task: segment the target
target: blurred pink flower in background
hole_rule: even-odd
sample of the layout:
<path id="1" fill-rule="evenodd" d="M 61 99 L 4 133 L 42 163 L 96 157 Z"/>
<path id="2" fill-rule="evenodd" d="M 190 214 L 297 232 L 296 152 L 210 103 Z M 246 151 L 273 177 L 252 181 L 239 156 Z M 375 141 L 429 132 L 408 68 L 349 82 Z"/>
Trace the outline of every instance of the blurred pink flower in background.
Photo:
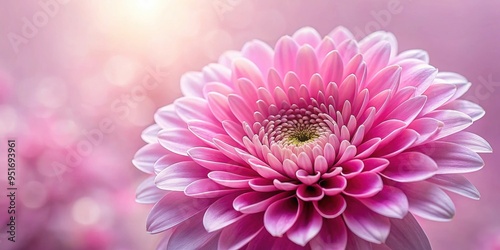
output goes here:
<path id="1" fill-rule="evenodd" d="M 450 221 L 455 213 L 455 206 L 443 189 L 474 199 L 480 198 L 477 189 L 460 174 L 479 170 L 484 164 L 478 153 L 492 152 L 489 144 L 478 135 L 462 131 L 484 115 L 484 110 L 472 102 L 458 99 L 472 86 L 464 77 L 455 73 L 441 72 L 429 64 L 428 54 L 421 49 L 398 52 L 396 38 L 391 33 L 377 32 L 367 36 L 358 43 L 347 29 L 340 26 L 323 39 L 313 28 L 302 28 L 292 36 L 281 37 L 274 48 L 258 40 L 245 44 L 241 52 L 231 51 L 224 54 L 217 63 L 208 65 L 200 72 L 189 72 L 181 78 L 181 89 L 184 95 L 172 104 L 159 109 L 155 115 L 156 124 L 143 131 L 143 139 L 149 143 L 137 152 L 133 163 L 141 170 L 154 175 L 142 183 L 137 192 L 139 202 L 155 204 L 147 220 L 148 232 L 168 232 L 160 248 L 175 249 L 261 249 L 266 246 L 275 249 L 326 249 L 358 249 L 371 248 L 371 244 L 385 244 L 392 249 L 430 249 L 430 243 L 412 214 L 435 221 Z"/>

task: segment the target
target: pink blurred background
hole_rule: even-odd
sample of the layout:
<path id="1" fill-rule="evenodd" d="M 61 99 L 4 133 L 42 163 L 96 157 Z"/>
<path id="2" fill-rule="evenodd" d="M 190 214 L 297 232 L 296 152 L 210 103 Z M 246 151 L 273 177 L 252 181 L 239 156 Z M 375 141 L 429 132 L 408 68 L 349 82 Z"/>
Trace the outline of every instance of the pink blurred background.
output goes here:
<path id="1" fill-rule="evenodd" d="M 469 129 L 487 139 L 495 151 L 500 145 L 498 107 L 500 103 L 500 28 L 499 1 L 430 1 L 385 0 L 369 1 L 316 1 L 296 0 L 254 1 L 232 0 L 94 0 L 87 1 L 64 0 L 26 0 L 22 1 L 5 1 L 0 11 L 0 134 L 17 140 L 18 159 L 16 177 L 18 214 L 16 243 L 7 242 L 5 230 L 0 231 L 0 249 L 153 249 L 160 238 L 145 232 L 145 222 L 150 206 L 134 203 L 135 189 L 145 176 L 131 165 L 134 152 L 143 145 L 139 133 L 153 121 L 153 111 L 180 96 L 179 79 L 183 72 L 197 70 L 214 61 L 225 50 L 240 49 L 247 40 L 258 38 L 273 45 L 280 36 L 292 33 L 302 26 L 313 26 L 324 36 L 337 25 L 347 26 L 359 38 L 378 29 L 392 31 L 398 38 L 400 49 L 422 48 L 429 52 L 432 64 L 443 71 L 455 71 L 465 76 L 474 84 L 465 98 L 479 103 L 487 111 L 486 116 Z M 486 165 L 482 171 L 466 175 L 482 193 L 481 200 L 475 201 L 451 194 L 458 209 L 454 221 L 443 223 L 420 220 L 435 249 L 500 249 L 500 180 L 500 169 L 496 165 L 496 154 L 483 155 Z M 0 172 L 1 193 L 0 204 L 0 221 L 6 218 L 6 170 Z M 84 151 L 85 157 L 75 158 L 72 154 L 76 150 Z M 6 152 L 6 139 L 1 140 L 0 151 Z M 107 127 L 106 133 L 96 134 L 101 126 Z"/>

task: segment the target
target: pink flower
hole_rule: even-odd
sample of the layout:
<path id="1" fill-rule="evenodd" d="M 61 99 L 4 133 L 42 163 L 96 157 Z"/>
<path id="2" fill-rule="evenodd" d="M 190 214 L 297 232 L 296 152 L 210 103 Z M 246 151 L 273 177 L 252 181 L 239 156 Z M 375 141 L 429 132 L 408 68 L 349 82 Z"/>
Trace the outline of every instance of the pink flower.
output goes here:
<path id="1" fill-rule="evenodd" d="M 478 152 L 492 152 L 488 143 L 477 135 L 463 130 L 484 115 L 484 110 L 474 103 L 459 99 L 471 85 L 464 77 L 454 73 L 440 72 L 429 64 L 427 52 L 420 50 L 411 50 L 398 53 L 396 38 L 389 32 L 375 32 L 357 43 L 348 30 L 340 26 L 323 39 L 313 28 L 303 28 L 290 37 L 282 37 L 273 49 L 259 40 L 246 43 L 241 52 L 226 52 L 217 63 L 208 65 L 200 72 L 186 73 L 181 80 L 183 95 L 172 104 L 159 109 L 155 116 L 156 124 L 144 130 L 143 137 L 148 144 L 137 152 L 134 163 L 139 169 L 153 175 L 140 185 L 137 192 L 137 202 L 155 204 L 147 220 L 147 230 L 153 233 L 168 231 L 159 248 L 178 249 L 370 249 L 373 244 L 384 244 L 394 249 L 430 249 L 429 241 L 412 215 L 439 221 L 451 220 L 455 212 L 454 204 L 443 189 L 474 199 L 480 198 L 477 189 L 460 174 L 479 170 L 484 164 Z"/>

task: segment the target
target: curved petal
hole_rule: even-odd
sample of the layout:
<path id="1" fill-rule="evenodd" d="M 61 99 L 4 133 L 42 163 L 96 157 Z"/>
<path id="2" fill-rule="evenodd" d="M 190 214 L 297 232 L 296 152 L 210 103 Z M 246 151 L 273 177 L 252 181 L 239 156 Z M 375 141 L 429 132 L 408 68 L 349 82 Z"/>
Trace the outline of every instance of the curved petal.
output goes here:
<path id="1" fill-rule="evenodd" d="M 232 204 L 234 200 L 240 193 L 233 193 L 220 198 L 209 206 L 207 210 L 205 211 L 203 219 L 203 224 L 207 232 L 213 232 L 223 228 L 242 219 L 245 215 L 237 211 L 233 208 Z"/>
<path id="2" fill-rule="evenodd" d="M 218 249 L 222 249 L 235 250 L 240 249 L 248 243 L 254 238 L 261 232 L 263 228 L 262 223 L 262 213 L 258 213 L 260 214 L 248 215 L 243 218 L 235 223 L 223 229 L 219 238 Z"/>
<path id="3" fill-rule="evenodd" d="M 295 243 L 299 245 L 304 246 L 313 238 L 318 234 L 321 229 L 323 221 L 321 216 L 315 209 L 311 203 L 305 203 L 303 209 L 294 225 L 287 231 L 287 235 L 290 240 Z"/>
<path id="4" fill-rule="evenodd" d="M 132 161 L 135 167 L 144 172 L 150 174 L 154 173 L 154 163 L 163 156 L 170 152 L 159 144 L 155 143 L 156 144 L 147 144 L 138 150 L 134 156 L 134 158 Z"/>
<path id="5" fill-rule="evenodd" d="M 175 226 L 190 218 L 204 210 L 212 203 L 212 199 L 194 199 L 185 195 L 181 192 L 168 192 L 152 209 L 147 219 L 147 230 L 152 233 L 159 233 Z"/>
<path id="6" fill-rule="evenodd" d="M 438 167 L 437 174 L 442 174 L 465 173 L 476 171 L 480 169 L 485 165 L 482 159 L 478 154 L 463 146 L 447 142 L 436 141 L 415 148 L 415 150 L 423 153 L 429 156 L 437 163 Z"/>
<path id="7" fill-rule="evenodd" d="M 208 174 L 208 178 L 212 180 L 217 183 L 227 187 L 236 188 L 249 188 L 249 181 L 256 177 L 246 176 L 241 175 L 230 173 L 232 172 L 218 171 L 213 171 L 209 173 Z"/>
<path id="8" fill-rule="evenodd" d="M 489 153 L 493 152 L 491 147 L 487 141 L 481 137 L 473 133 L 466 131 L 461 131 L 459 132 L 441 139 L 441 141 L 451 142 L 452 143 L 464 146 L 473 151 L 477 153 Z"/>
<path id="9" fill-rule="evenodd" d="M 431 250 L 432 248 L 428 239 L 425 233 L 420 226 L 413 216 L 413 215 L 409 213 L 404 218 L 400 219 L 391 219 L 391 232 L 386 240 L 385 244 L 392 249 L 423 250 Z"/>
<path id="10" fill-rule="evenodd" d="M 137 187 L 136 192 L 136 202 L 140 203 L 149 204 L 158 202 L 166 193 L 167 191 L 157 188 L 154 182 L 155 176 L 151 176 L 146 179 Z"/>
<path id="11" fill-rule="evenodd" d="M 389 219 L 372 211 L 358 201 L 354 199 L 347 199 L 347 207 L 343 214 L 344 221 L 349 229 L 355 234 L 361 238 L 367 241 L 379 244 L 384 242 L 389 234 L 390 228 L 390 223 Z"/>
<path id="12" fill-rule="evenodd" d="M 310 185 L 301 184 L 297 189 L 297 197 L 304 201 L 314 201 L 321 200 L 324 196 L 324 191 L 318 184 Z"/>
<path id="13" fill-rule="evenodd" d="M 194 162 L 192 161 L 185 161 L 176 163 L 168 167 L 163 170 L 157 175 L 155 179 L 155 183 L 157 187 L 164 190 L 177 191 L 184 191 L 187 186 L 197 180 L 203 179 L 207 177 L 208 171 Z"/>
<path id="14" fill-rule="evenodd" d="M 373 197 L 358 200 L 373 211 L 385 216 L 392 218 L 404 218 L 408 212 L 409 207 L 408 200 L 403 192 L 397 188 L 388 185 L 384 185 L 383 189 Z"/>
<path id="15" fill-rule="evenodd" d="M 326 196 L 322 198 L 322 199 L 318 201 L 314 201 L 313 204 L 315 208 L 318 212 L 321 215 L 325 218 L 329 218 L 329 219 L 338 217 L 340 215 L 345 211 L 347 204 L 345 200 L 342 195 L 336 195 L 334 196 Z"/>
<path id="16" fill-rule="evenodd" d="M 424 154 L 417 152 L 404 152 L 394 157 L 390 158 L 390 163 L 388 167 L 381 173 L 384 177 L 400 182 L 411 182 L 424 180 L 431 177 L 436 173 L 438 169 L 438 165 L 428 156 Z"/>
<path id="17" fill-rule="evenodd" d="M 436 184 L 442 188 L 447 190 L 469 198 L 477 200 L 480 198 L 479 192 L 475 186 L 464 177 L 460 175 L 454 174 L 440 174 L 428 179 L 429 182 Z"/>
<path id="18" fill-rule="evenodd" d="M 215 239 L 216 241 L 220 233 L 216 232 L 208 233 L 205 229 L 202 222 L 203 214 L 201 213 L 178 226 L 174 231 L 169 240 L 166 249 L 180 250 L 189 249 L 214 249 L 211 247 Z"/>
<path id="19" fill-rule="evenodd" d="M 449 196 L 442 190 L 434 184 L 426 182 L 416 182 L 412 183 L 400 183 L 396 186 L 401 189 L 406 195 L 408 199 L 410 211 L 419 216 L 430 220 L 441 221 L 447 221 L 451 220 L 455 213 L 455 207 Z"/>
<path id="20" fill-rule="evenodd" d="M 466 114 L 471 117 L 473 121 L 477 121 L 485 115 L 485 112 L 483 108 L 477 104 L 470 101 L 464 100 L 455 100 L 441 107 L 440 109 L 446 109 L 459 111 Z"/>
<path id="21" fill-rule="evenodd" d="M 331 219 L 324 219 L 323 225 L 319 233 L 311 240 L 309 244 L 312 250 L 319 250 L 323 249 L 340 250 L 345 249 L 347 244 L 347 231 L 344 222 L 341 217 Z"/>
<path id="22" fill-rule="evenodd" d="M 348 195 L 354 197 L 361 198 L 365 198 L 370 197 L 376 194 L 383 189 L 383 183 L 381 178 L 378 174 L 370 172 L 363 172 L 359 174 L 348 180 L 346 188 L 343 192 Z"/>
<path id="23" fill-rule="evenodd" d="M 268 207 L 264 215 L 264 225 L 267 231 L 273 236 L 277 237 L 281 237 L 294 225 L 298 218 L 302 209 L 301 206 L 303 205 L 294 197 L 290 197 L 275 202 Z"/>
<path id="24" fill-rule="evenodd" d="M 291 195 L 291 193 L 285 192 L 264 192 L 252 191 L 240 195 L 234 199 L 233 204 L 234 209 L 243 213 L 256 213 L 265 211 L 269 206 L 275 202 L 284 198 Z"/>
<path id="25" fill-rule="evenodd" d="M 184 191 L 185 195 L 196 198 L 215 198 L 223 196 L 240 190 L 236 189 L 228 189 L 228 188 L 218 184 L 210 179 L 201 179 L 196 181 L 195 181 L 190 184 L 186 187 Z"/>
<path id="26" fill-rule="evenodd" d="M 158 137 L 159 142 L 162 146 L 171 151 L 177 154 L 183 155 L 187 156 L 187 151 L 192 148 L 205 146 L 206 144 L 195 136 L 194 136 L 192 132 L 187 129 L 183 128 L 177 128 L 175 129 L 165 129 L 159 132 Z"/>

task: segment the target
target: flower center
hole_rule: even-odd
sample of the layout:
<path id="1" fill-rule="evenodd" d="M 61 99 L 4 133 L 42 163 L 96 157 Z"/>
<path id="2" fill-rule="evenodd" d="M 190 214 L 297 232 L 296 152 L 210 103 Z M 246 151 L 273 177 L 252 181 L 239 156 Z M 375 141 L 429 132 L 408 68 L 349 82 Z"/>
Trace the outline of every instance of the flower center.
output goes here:
<path id="1" fill-rule="evenodd" d="M 332 132 L 327 124 L 325 123 L 324 112 L 310 105 L 307 107 L 300 108 L 293 104 L 289 109 L 283 109 L 274 115 L 270 115 L 262 124 L 261 130 L 262 135 L 267 138 L 262 142 L 277 143 L 285 147 L 300 147 L 312 144 L 320 143 L 320 141 L 325 141 Z"/>

